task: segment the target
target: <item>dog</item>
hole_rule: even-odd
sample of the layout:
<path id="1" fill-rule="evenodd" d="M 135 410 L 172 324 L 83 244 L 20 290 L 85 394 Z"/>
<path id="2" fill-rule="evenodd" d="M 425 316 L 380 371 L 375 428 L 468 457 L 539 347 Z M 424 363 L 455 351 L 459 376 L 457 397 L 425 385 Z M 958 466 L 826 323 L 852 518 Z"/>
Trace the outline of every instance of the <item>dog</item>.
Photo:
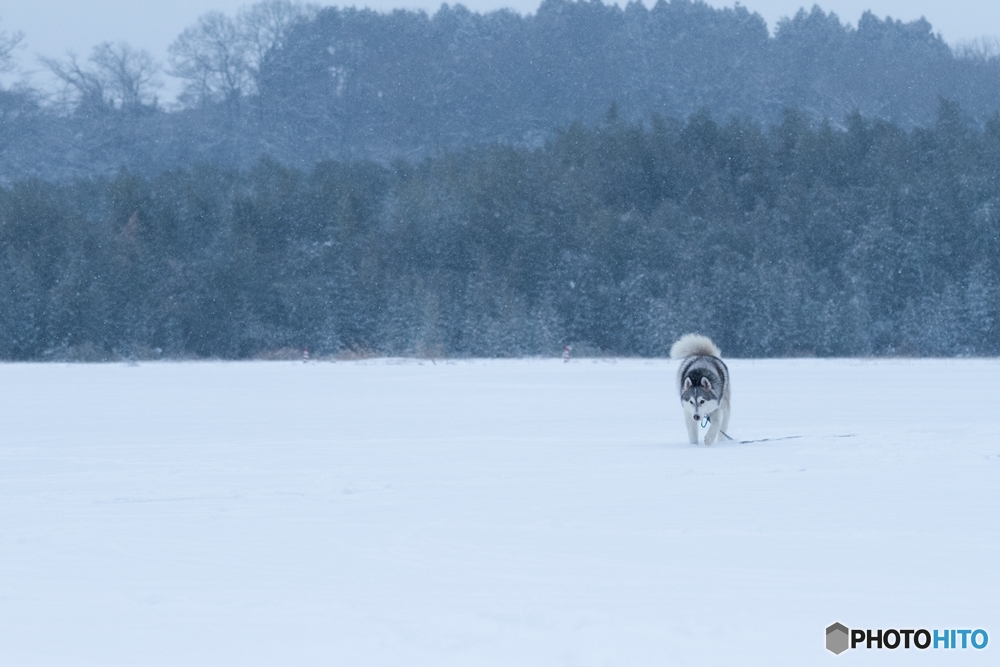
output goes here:
<path id="1" fill-rule="evenodd" d="M 698 430 L 703 418 L 709 422 L 709 428 L 704 438 L 704 445 L 712 445 L 721 431 L 726 436 L 730 414 L 730 384 L 728 368 L 722 360 L 719 348 L 707 337 L 697 334 L 686 334 L 673 344 L 670 358 L 682 360 L 678 372 L 677 380 L 689 438 L 691 444 L 698 444 Z"/>

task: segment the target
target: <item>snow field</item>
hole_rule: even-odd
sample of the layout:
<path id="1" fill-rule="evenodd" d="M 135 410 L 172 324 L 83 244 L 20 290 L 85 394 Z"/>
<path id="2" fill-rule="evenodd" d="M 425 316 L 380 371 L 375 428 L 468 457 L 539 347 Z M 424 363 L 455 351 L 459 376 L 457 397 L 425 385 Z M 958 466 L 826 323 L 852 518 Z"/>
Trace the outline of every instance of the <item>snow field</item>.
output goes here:
<path id="1" fill-rule="evenodd" d="M 1000 364 L 995 360 L 728 360 L 734 381 L 730 434 L 740 440 L 802 436 L 747 444 L 689 445 L 673 386 L 676 361 L 574 360 L 300 362 L 0 365 L 0 654 L 9 665 L 805 665 L 845 659 L 857 664 L 989 664 L 1000 640 L 1000 512 Z M 983 651 L 857 651 L 835 657 L 823 648 L 824 628 L 837 620 L 850 627 L 985 628 L 992 643 Z"/>

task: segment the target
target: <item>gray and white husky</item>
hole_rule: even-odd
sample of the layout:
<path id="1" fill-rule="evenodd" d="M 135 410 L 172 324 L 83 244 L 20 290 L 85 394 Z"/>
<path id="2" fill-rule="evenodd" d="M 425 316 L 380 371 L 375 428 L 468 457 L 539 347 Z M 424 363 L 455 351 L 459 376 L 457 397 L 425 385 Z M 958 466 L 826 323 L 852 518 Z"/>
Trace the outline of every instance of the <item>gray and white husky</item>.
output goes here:
<path id="1" fill-rule="evenodd" d="M 678 373 L 678 385 L 690 442 L 698 444 L 698 430 L 702 420 L 707 419 L 710 427 L 704 438 L 704 445 L 713 445 L 719 432 L 727 432 L 730 413 L 730 385 L 728 368 L 720 358 L 721 352 L 709 338 L 698 334 L 685 334 L 671 347 L 671 359 L 682 359 Z"/>

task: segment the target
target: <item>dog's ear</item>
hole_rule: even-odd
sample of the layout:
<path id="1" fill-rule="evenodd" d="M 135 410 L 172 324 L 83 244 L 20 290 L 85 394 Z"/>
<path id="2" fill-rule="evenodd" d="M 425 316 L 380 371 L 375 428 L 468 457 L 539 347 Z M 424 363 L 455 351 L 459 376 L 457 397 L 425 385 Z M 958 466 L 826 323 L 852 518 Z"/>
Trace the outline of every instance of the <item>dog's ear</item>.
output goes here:
<path id="1" fill-rule="evenodd" d="M 702 377 L 701 382 L 701 386 L 705 389 L 709 391 L 712 391 L 712 386 L 708 378 L 706 377 Z"/>
<path id="2" fill-rule="evenodd" d="M 690 377 L 686 377 L 685 380 L 683 387 L 683 391 L 685 391 L 689 390 L 692 386 L 692 381 Z"/>

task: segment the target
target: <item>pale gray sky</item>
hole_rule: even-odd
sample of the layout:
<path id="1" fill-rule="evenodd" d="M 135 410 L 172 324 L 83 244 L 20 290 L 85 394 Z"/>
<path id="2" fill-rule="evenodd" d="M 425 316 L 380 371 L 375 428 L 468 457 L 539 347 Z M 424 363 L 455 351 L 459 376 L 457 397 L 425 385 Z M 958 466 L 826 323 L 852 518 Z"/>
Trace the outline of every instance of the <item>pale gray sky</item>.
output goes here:
<path id="1" fill-rule="evenodd" d="M 34 53 L 57 58 L 72 50 L 85 57 L 93 46 L 103 41 L 126 41 L 135 47 L 147 49 L 161 60 L 165 59 L 168 46 L 182 30 L 207 11 L 218 10 L 230 14 L 250 2 L 242 0 L 71 0 L 6 0 L 0 7 L 0 30 L 19 30 L 25 34 L 25 47 L 20 53 L 19 61 L 27 68 L 39 70 Z M 863 0 L 826 0 L 818 3 L 824 10 L 836 12 L 841 20 L 855 25 L 864 11 L 869 8 L 880 17 L 889 16 L 907 21 L 925 16 L 949 44 L 985 36 L 1000 37 L 1000 8 L 995 0 Z M 761 14 L 772 29 L 779 18 L 794 14 L 804 3 L 798 0 L 747 0 L 744 5 L 750 10 Z M 462 4 L 475 11 L 486 11 L 508 6 L 522 13 L 533 13 L 539 5 L 539 0 L 468 0 Z M 421 8 L 433 13 L 442 3 L 433 0 L 366 0 L 355 4 L 381 10 L 396 8 Z M 724 0 L 709 0 L 708 4 L 718 7 L 734 5 Z M 325 5 L 338 3 L 318 2 Z"/>

